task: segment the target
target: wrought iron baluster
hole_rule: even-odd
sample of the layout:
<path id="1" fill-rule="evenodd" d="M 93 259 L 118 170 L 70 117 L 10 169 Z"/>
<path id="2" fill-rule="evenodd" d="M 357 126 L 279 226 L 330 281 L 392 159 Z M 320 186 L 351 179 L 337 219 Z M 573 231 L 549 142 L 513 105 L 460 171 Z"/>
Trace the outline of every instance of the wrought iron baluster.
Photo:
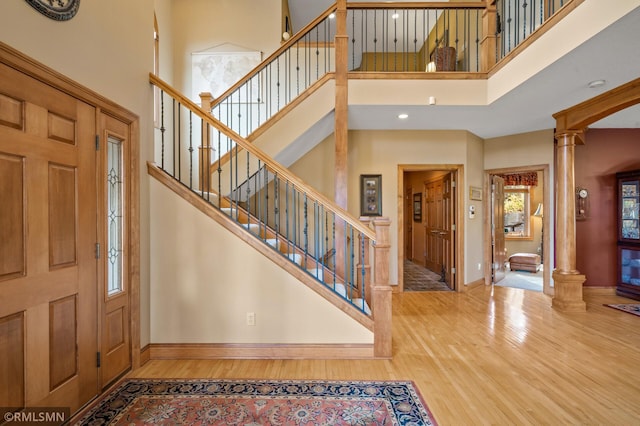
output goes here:
<path id="1" fill-rule="evenodd" d="M 192 123 L 193 118 L 193 114 L 191 110 L 189 110 L 189 146 L 188 150 L 190 155 L 189 160 L 189 188 L 193 190 L 193 150 L 194 152 L 193 145 L 193 121 Z"/>
<path id="2" fill-rule="evenodd" d="M 164 125 L 164 90 L 161 90 L 161 94 L 160 98 L 161 102 L 161 125 L 160 129 L 161 135 L 161 167 L 164 171 L 165 170 L 164 166 L 165 148 L 165 133 L 166 129 Z"/>

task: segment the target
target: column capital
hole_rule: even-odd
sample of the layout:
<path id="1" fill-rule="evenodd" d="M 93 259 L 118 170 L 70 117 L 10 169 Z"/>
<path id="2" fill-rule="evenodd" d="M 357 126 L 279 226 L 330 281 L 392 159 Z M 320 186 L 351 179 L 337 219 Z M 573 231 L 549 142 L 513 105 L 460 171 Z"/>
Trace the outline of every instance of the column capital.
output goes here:
<path id="1" fill-rule="evenodd" d="M 558 142 L 558 146 L 579 145 L 584 145 L 584 130 L 582 129 L 578 130 L 574 129 L 564 129 L 566 130 L 556 131 L 554 135 L 555 138 Z"/>

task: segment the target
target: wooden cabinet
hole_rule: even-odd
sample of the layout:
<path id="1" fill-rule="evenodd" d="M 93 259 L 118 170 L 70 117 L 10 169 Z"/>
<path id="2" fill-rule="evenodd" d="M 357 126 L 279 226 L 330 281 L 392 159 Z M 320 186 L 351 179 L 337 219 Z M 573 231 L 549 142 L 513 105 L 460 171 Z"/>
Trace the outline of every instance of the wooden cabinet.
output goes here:
<path id="1" fill-rule="evenodd" d="M 617 174 L 618 202 L 618 266 L 617 295 L 640 300 L 640 170 L 631 172 L 622 172 Z"/>

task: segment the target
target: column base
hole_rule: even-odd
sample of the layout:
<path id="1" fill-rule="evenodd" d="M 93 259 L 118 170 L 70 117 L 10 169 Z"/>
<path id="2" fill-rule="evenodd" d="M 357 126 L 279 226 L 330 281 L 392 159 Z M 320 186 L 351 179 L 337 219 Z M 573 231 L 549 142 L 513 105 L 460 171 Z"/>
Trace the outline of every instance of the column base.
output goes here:
<path id="1" fill-rule="evenodd" d="M 552 274 L 554 282 L 554 296 L 552 300 L 552 307 L 563 312 L 586 312 L 586 304 L 583 299 L 583 284 L 586 280 L 586 276 L 582 274 L 564 274 L 554 270 Z"/>

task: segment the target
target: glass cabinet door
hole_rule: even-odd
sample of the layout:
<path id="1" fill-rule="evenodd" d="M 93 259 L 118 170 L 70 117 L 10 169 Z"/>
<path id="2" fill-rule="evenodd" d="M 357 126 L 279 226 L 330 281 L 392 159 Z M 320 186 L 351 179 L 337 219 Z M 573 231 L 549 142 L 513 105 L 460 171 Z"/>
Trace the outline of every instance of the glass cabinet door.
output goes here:
<path id="1" fill-rule="evenodd" d="M 621 222 L 620 231 L 620 238 L 633 241 L 640 241 L 640 229 L 639 225 L 640 219 L 639 213 L 640 203 L 640 180 L 628 180 L 620 182 L 620 218 Z"/>
<path id="2" fill-rule="evenodd" d="M 620 262 L 621 272 L 620 279 L 621 283 L 640 287 L 640 249 L 620 247 Z"/>

